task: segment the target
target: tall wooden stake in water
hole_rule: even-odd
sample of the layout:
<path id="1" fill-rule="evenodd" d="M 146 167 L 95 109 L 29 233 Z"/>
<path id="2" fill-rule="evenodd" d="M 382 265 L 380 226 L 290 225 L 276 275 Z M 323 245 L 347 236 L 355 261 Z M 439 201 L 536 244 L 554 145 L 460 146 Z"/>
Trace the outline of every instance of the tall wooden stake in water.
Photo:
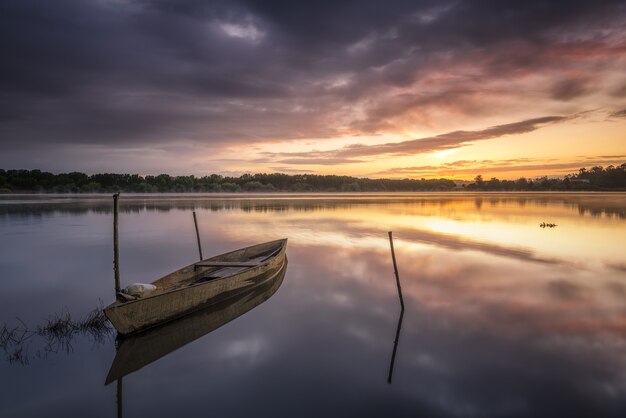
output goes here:
<path id="1" fill-rule="evenodd" d="M 398 292 L 400 300 L 402 310 L 404 310 L 404 305 L 401 288 L 398 270 L 396 260 L 393 242 L 392 231 L 388 232 L 390 242 L 391 252 L 396 280 Z"/>
<path id="2" fill-rule="evenodd" d="M 198 227 L 196 213 L 197 212 L 193 211 L 193 216 L 195 227 L 197 239 L 198 248 L 199 252 L 199 257 L 201 262 L 203 260 L 201 244 Z"/>
<path id="3" fill-rule="evenodd" d="M 118 238 L 119 240 L 118 223 L 118 212 L 119 206 L 118 201 L 119 197 L 119 193 L 113 194 L 114 204 L 114 267 L 115 283 L 115 287 L 116 297 L 120 290 L 120 281 L 119 258 L 119 245 Z"/>

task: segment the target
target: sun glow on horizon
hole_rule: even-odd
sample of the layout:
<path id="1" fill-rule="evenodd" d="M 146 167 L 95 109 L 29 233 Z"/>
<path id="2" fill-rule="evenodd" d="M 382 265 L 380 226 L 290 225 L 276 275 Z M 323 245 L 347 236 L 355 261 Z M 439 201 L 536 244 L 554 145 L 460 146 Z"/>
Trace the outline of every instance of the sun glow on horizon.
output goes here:
<path id="1" fill-rule="evenodd" d="M 535 178 L 543 176 L 560 177 L 575 173 L 582 167 L 620 165 L 626 162 L 626 119 L 607 120 L 604 112 L 591 117 L 582 118 L 542 127 L 526 132 L 474 141 L 460 142 L 448 148 L 422 151 L 420 141 L 437 145 L 438 136 L 409 139 L 405 137 L 379 135 L 300 139 L 296 141 L 260 142 L 254 148 L 244 144 L 231 146 L 229 150 L 221 153 L 222 160 L 213 160 L 220 165 L 227 164 L 229 173 L 260 172 L 271 172 L 349 175 L 358 177 L 381 178 L 446 178 L 456 180 L 472 180 L 477 174 L 482 174 L 484 178 L 515 179 L 522 177 Z M 417 148 L 415 152 L 409 150 L 396 154 L 392 151 L 401 150 L 405 143 Z M 254 161 L 257 168 L 250 170 L 250 161 Z M 491 129 L 483 126 L 477 132 Z M 508 119 L 500 124 L 510 123 Z"/>
<path id="2" fill-rule="evenodd" d="M 431 155 L 436 158 L 441 160 L 445 159 L 454 154 L 458 152 L 458 149 L 444 149 L 446 150 L 441 150 L 433 152 Z"/>

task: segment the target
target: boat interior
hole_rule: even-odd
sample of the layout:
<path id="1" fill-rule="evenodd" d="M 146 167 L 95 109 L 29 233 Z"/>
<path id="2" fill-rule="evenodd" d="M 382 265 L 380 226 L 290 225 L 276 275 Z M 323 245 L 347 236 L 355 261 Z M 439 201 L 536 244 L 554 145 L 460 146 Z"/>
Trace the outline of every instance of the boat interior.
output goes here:
<path id="1" fill-rule="evenodd" d="M 283 248 L 285 244 L 285 240 L 278 240 L 245 248 L 203 260 L 167 275 L 153 283 L 157 288 L 153 295 L 164 293 L 181 288 L 214 280 L 224 278 L 251 268 L 258 266 L 278 254 Z"/>

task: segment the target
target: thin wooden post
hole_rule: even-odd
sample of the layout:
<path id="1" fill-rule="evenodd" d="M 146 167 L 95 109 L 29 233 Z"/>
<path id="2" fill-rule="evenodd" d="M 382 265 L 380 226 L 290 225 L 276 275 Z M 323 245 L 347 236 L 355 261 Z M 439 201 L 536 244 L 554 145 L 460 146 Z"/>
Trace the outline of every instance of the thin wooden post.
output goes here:
<path id="1" fill-rule="evenodd" d="M 396 280 L 399 297 L 402 310 L 404 310 L 404 304 L 403 299 L 400 282 L 397 266 L 394 248 L 393 242 L 392 231 L 388 232 L 390 242 L 391 252 Z"/>
<path id="2" fill-rule="evenodd" d="M 201 243 L 198 226 L 197 220 L 196 213 L 197 212 L 193 211 L 193 216 L 195 227 L 197 239 L 198 248 L 199 252 L 199 257 L 201 262 L 203 259 L 202 252 Z"/>
<path id="3" fill-rule="evenodd" d="M 118 223 L 119 201 L 119 197 L 120 193 L 119 192 L 113 195 L 114 203 L 114 266 L 115 286 L 116 298 L 121 289 L 120 284 L 119 254 L 119 238 Z"/>

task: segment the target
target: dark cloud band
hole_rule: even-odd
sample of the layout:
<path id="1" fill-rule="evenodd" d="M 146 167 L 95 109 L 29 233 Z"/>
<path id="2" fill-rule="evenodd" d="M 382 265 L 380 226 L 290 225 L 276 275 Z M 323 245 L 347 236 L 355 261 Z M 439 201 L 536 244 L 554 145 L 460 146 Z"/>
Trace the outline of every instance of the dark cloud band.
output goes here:
<path id="1" fill-rule="evenodd" d="M 404 124 L 432 124 L 433 115 L 448 112 L 464 116 L 498 115 L 514 119 L 508 108 L 497 103 L 536 98 L 573 106 L 601 84 L 597 63 L 615 63 L 624 56 L 626 11 L 622 1 L 466 1 L 402 0 L 387 2 L 355 0 L 310 2 L 256 1 L 145 0 L 134 2 L 117 0 L 40 2 L 33 0 L 4 0 L 0 12 L 0 44 L 3 54 L 0 78 L 0 150 L 30 149 L 34 153 L 52 147 L 86 145 L 118 150 L 136 147 L 157 148 L 179 140 L 211 149 L 276 140 L 398 133 Z M 484 131 L 457 131 L 441 136 L 400 143 L 349 147 L 329 154 L 282 156 L 291 164 L 303 164 L 295 158 L 322 158 L 339 163 L 376 155 L 402 155 L 449 147 L 531 129 L 558 121 L 541 119 L 494 127 Z M 532 75 L 546 78 L 531 91 L 501 87 Z M 624 108 L 614 84 L 607 93 L 608 109 Z M 32 160 L 7 161 L 0 158 L 0 164 L 32 165 Z"/>

